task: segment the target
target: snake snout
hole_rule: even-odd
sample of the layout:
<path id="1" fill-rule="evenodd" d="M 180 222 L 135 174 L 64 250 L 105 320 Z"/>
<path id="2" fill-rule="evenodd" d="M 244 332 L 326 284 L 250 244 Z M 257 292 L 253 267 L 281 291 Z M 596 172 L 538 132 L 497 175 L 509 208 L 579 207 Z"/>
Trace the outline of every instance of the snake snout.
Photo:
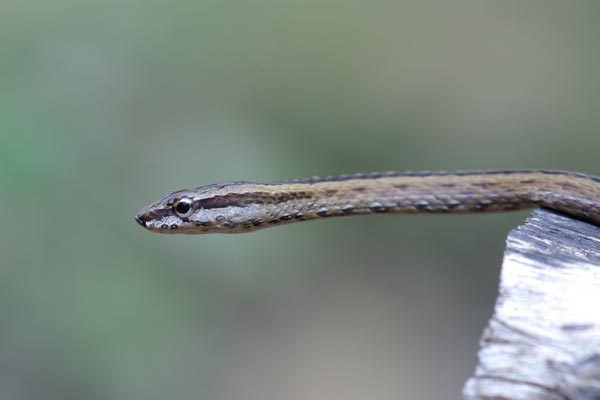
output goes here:
<path id="1" fill-rule="evenodd" d="M 138 213 L 135 217 L 135 219 L 138 223 L 144 227 L 146 227 L 146 221 L 143 214 Z"/>

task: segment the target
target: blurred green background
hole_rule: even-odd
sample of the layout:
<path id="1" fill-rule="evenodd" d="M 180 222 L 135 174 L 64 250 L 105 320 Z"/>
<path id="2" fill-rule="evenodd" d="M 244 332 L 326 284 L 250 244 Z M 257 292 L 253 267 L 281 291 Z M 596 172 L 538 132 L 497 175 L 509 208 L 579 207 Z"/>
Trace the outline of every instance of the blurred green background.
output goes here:
<path id="1" fill-rule="evenodd" d="M 280 227 L 246 235 L 168 236 L 145 232 L 132 219 L 137 210 L 171 190 L 226 180 L 264 181 L 379 170 L 457 169 L 542 167 L 568 169 L 600 175 L 600 3 L 591 1 L 434 2 L 325 0 L 317 1 L 0 1 L 0 211 L 3 224 L 0 243 L 0 399 L 197 399 L 220 400 L 458 398 L 465 379 L 474 372 L 479 337 L 493 308 L 505 235 L 525 218 L 528 212 L 473 216 L 379 216 L 328 220 Z"/>

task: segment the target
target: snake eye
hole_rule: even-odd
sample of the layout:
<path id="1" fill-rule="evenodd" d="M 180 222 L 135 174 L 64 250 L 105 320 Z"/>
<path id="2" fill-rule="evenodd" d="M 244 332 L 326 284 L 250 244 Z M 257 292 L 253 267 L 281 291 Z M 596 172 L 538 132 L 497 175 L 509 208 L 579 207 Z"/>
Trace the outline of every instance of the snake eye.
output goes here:
<path id="1" fill-rule="evenodd" d="M 189 216 L 191 214 L 192 210 L 193 201 L 189 198 L 183 198 L 181 199 L 175 203 L 174 208 L 175 213 L 180 217 L 184 218 Z"/>

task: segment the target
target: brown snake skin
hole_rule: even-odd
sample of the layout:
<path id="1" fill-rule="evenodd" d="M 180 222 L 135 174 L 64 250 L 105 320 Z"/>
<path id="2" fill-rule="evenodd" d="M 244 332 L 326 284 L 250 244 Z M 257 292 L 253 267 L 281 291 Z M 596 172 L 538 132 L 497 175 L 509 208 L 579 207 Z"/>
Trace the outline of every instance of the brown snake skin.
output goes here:
<path id="1" fill-rule="evenodd" d="M 270 183 L 228 182 L 173 192 L 139 211 L 135 219 L 145 228 L 153 232 L 194 234 L 209 233 L 241 233 L 284 224 L 327 217 L 384 213 L 466 213 L 506 211 L 534 207 L 546 207 L 600 225 L 600 178 L 575 172 L 547 170 L 490 170 L 486 171 L 435 171 L 371 173 Z"/>

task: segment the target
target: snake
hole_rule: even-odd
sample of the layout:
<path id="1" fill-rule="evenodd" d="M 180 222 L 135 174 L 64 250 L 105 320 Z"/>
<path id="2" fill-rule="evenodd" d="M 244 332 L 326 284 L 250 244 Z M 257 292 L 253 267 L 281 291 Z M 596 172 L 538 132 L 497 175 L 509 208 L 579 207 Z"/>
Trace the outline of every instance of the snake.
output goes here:
<path id="1" fill-rule="evenodd" d="M 430 171 L 366 173 L 281 181 L 269 183 L 257 183 L 242 181 L 217 183 L 172 192 L 138 211 L 134 219 L 144 228 L 152 232 L 194 234 L 217 233 L 241 233 L 303 221 L 342 216 L 382 214 L 410 214 L 419 213 L 458 214 L 506 211 L 538 207 L 550 209 L 600 226 L 600 177 L 575 172 L 539 169 L 516 170 Z"/>

